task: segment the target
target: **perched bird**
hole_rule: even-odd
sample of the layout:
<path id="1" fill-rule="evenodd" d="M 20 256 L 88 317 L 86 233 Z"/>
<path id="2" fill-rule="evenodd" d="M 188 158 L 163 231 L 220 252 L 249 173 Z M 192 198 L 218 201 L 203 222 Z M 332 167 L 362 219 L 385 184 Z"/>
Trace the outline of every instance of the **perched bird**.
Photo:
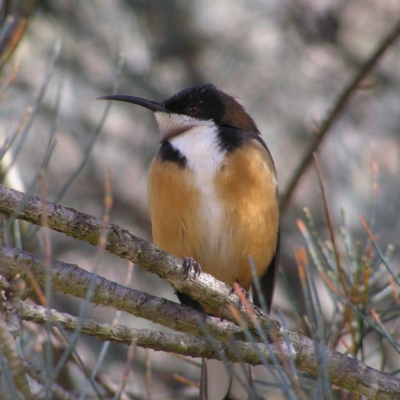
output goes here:
<path id="1" fill-rule="evenodd" d="M 154 243 L 171 254 L 184 259 L 186 267 L 191 264 L 200 265 L 202 270 L 231 286 L 237 281 L 244 290 L 249 291 L 253 280 L 248 259 L 253 259 L 268 309 L 271 305 L 278 266 L 279 228 L 278 189 L 275 169 L 272 157 L 254 121 L 235 98 L 219 90 L 211 84 L 190 87 L 163 101 L 157 102 L 136 97 L 121 95 L 104 96 L 100 99 L 124 101 L 142 106 L 153 111 L 157 120 L 161 136 L 160 147 L 151 165 L 148 181 L 149 202 Z M 249 399 L 249 390 L 239 382 L 244 382 L 248 386 L 251 381 L 250 369 L 235 364 L 236 375 L 217 360 L 204 360 L 202 370 L 200 400 Z M 204 309 L 208 313 L 217 314 L 216 310 L 211 310 L 193 301 L 186 295 L 178 293 L 180 302 Z M 259 305 L 259 300 L 255 294 L 255 303 Z M 238 373 L 241 379 L 235 379 Z"/>

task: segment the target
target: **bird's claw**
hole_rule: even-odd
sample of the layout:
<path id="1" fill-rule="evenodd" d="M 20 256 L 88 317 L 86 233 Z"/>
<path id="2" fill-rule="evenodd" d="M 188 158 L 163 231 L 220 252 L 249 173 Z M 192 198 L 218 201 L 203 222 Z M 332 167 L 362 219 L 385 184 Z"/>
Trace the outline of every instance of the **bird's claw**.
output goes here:
<path id="1" fill-rule="evenodd" d="M 191 257 L 184 257 L 182 266 L 184 273 L 184 280 L 186 280 L 189 276 L 190 272 L 193 271 L 193 278 L 195 279 L 199 276 L 201 272 L 201 268 L 200 264 Z"/>

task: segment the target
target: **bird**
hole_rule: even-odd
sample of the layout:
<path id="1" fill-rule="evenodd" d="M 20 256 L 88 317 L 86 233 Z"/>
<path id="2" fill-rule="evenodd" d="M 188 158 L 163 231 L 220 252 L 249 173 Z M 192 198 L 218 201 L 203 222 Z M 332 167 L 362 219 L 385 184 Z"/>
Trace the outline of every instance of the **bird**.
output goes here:
<path id="1" fill-rule="evenodd" d="M 99 99 L 126 102 L 141 106 L 154 112 L 160 132 L 159 148 L 151 164 L 148 177 L 148 196 L 152 227 L 153 242 L 162 249 L 184 260 L 183 266 L 201 273 L 205 272 L 232 287 L 236 281 L 247 294 L 253 283 L 250 263 L 252 258 L 262 288 L 260 296 L 253 291 L 254 303 L 260 307 L 262 295 L 270 312 L 278 268 L 279 244 L 279 202 L 277 176 L 272 156 L 253 119 L 235 97 L 220 90 L 212 84 L 203 84 L 187 88 L 167 99 L 159 102 L 127 95 L 107 95 Z M 200 381 L 200 400 L 249 399 L 249 388 L 252 383 L 250 369 L 233 363 L 236 373 L 232 373 L 232 365 L 228 368 L 222 367 L 221 360 L 203 360 Z M 213 310 L 182 293 L 176 293 L 182 303 L 218 316 L 218 310 Z"/>

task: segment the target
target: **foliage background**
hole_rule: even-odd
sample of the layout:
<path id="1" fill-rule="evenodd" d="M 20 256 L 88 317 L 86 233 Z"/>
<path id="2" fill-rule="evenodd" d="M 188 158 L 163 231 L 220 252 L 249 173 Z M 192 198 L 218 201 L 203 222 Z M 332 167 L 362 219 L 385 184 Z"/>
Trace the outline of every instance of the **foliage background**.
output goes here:
<path id="1" fill-rule="evenodd" d="M 51 139 L 55 144 L 46 172 L 48 199 L 54 202 L 83 161 L 85 165 L 59 202 L 101 218 L 106 174 L 110 167 L 114 173 L 114 204 L 110 219 L 137 235 L 151 240 L 151 232 L 146 197 L 146 183 L 148 166 L 157 149 L 158 135 L 155 120 L 145 109 L 114 103 L 90 153 L 86 154 L 107 105 L 93 99 L 112 92 L 114 83 L 118 85 L 117 92 L 161 100 L 190 85 L 212 82 L 224 91 L 238 96 L 257 123 L 275 160 L 282 192 L 315 134 L 316 125 L 322 121 L 340 93 L 400 14 L 400 4 L 393 0 L 288 0 L 248 1 L 230 0 L 166 1 L 44 0 L 39 3 L 21 43 L 2 74 L 9 77 L 14 61 L 19 63 L 18 74 L 1 108 L 0 134 L 5 138 L 16 130 L 28 106 L 35 107 L 33 123 L 26 137 L 19 136 L 5 162 L 16 158 L 15 166 L 4 179 L 12 187 L 37 195 L 39 191 L 37 175 Z M 399 217 L 400 119 L 400 47 L 397 43 L 383 59 L 333 127 L 318 152 L 335 228 L 340 226 L 342 208 L 355 238 L 363 242 L 367 236 L 360 223 L 359 214 L 375 221 L 374 232 L 382 245 L 397 244 L 400 231 Z M 297 313 L 305 312 L 293 249 L 304 244 L 295 223 L 305 206 L 311 209 L 322 240 L 328 237 L 316 175 L 313 166 L 303 177 L 282 219 L 282 244 L 281 269 L 286 278 L 279 281 L 274 304 L 274 313 L 284 310 L 289 328 L 298 328 Z M 152 399 L 172 398 L 178 394 L 191 396 L 196 390 L 184 386 L 171 377 L 175 372 L 197 382 L 199 369 L 164 353 L 146 352 L 138 348 L 128 390 L 139 396 L 146 396 L 146 356 L 151 362 Z M 94 267 L 96 250 L 52 231 L 52 256 L 90 270 Z M 175 297 L 172 289 L 159 279 L 135 267 L 131 284 L 134 288 L 171 299 Z M 102 374 L 115 381 L 121 376 L 126 358 L 126 347 L 112 345 L 102 365 Z M 127 263 L 105 254 L 98 274 L 123 284 L 126 275 Z M 94 364 L 102 343 L 82 336 L 77 348 L 86 363 Z M 79 390 L 83 378 L 74 367 L 65 370 L 58 380 L 72 390 Z M 23 248 L 41 253 L 42 233 L 27 227 Z M 74 298 L 58 295 L 56 308 L 76 315 L 79 304 Z M 163 329 L 147 322 L 124 314 L 120 322 L 129 326 Z M 114 310 L 92 307 L 91 318 L 111 322 Z M 329 322 L 332 303 L 320 284 L 322 306 Z M 374 194 L 373 160 L 378 166 L 378 198 Z M 51 77 L 49 70 L 56 46 L 61 46 Z M 43 99 L 38 104 L 38 95 L 48 77 L 49 81 Z M 398 272 L 399 264 L 394 256 L 391 268 Z M 122 71 L 116 76 L 122 58 Z"/>

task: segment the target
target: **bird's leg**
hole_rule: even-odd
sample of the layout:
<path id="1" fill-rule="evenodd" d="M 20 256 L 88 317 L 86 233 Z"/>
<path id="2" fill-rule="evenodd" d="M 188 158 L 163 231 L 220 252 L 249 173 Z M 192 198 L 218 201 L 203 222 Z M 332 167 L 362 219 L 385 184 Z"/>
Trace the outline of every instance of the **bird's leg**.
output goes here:
<path id="1" fill-rule="evenodd" d="M 193 278 L 196 279 L 196 277 L 200 275 L 201 271 L 201 267 L 200 264 L 191 257 L 184 257 L 182 267 L 185 275 L 184 276 L 184 280 L 186 280 L 189 276 L 190 272 L 193 271 Z"/>
<path id="2" fill-rule="evenodd" d="M 236 279 L 231 290 L 230 295 L 234 293 L 236 293 L 238 295 L 239 299 L 239 307 L 242 307 L 246 301 L 247 304 L 251 299 L 250 294 L 250 293 L 241 286 L 239 281 Z"/>

